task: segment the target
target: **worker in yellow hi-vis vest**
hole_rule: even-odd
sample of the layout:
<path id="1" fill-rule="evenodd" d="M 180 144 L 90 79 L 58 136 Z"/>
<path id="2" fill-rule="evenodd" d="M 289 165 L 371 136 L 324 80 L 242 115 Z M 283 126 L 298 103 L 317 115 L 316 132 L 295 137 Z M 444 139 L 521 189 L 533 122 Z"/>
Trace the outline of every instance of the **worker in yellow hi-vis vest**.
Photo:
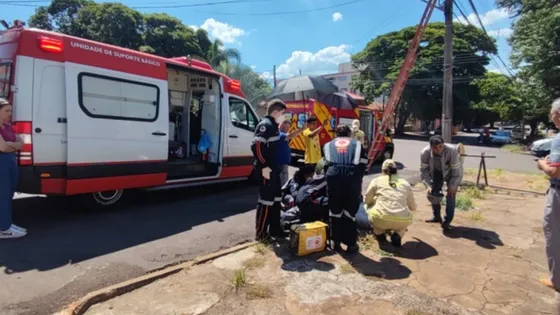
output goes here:
<path id="1" fill-rule="evenodd" d="M 364 206 L 374 233 L 380 245 L 387 243 L 386 233 L 391 233 L 391 243 L 396 247 L 400 247 L 402 243 L 402 239 L 409 225 L 412 224 L 412 211 L 415 211 L 417 207 L 412 190 L 411 186 L 408 182 L 397 175 L 397 164 L 392 160 L 385 160 L 382 166 L 382 175 L 372 180 L 368 187 L 364 197 Z"/>

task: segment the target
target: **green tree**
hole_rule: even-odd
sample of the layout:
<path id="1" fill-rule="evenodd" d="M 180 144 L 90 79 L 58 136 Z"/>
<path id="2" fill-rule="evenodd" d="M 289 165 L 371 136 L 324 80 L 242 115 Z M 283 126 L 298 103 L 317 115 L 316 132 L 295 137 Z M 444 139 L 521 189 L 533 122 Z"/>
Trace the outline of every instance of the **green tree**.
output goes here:
<path id="1" fill-rule="evenodd" d="M 261 101 L 266 99 L 272 92 L 272 88 L 260 75 L 256 73 L 248 66 L 239 63 L 231 64 L 226 61 L 222 61 L 215 69 L 219 72 L 223 73 L 234 79 L 239 80 L 243 91 L 253 107 L 256 107 Z"/>
<path id="2" fill-rule="evenodd" d="M 518 17 L 512 24 L 513 33 L 509 40 L 512 47 L 511 61 L 513 66 L 518 69 L 517 79 L 520 83 L 523 115 L 530 123 L 534 134 L 539 121 L 546 121 L 550 104 L 554 98 L 560 97 L 560 48 L 560 0 L 496 0 L 498 6 L 509 10 L 514 15 Z"/>
<path id="3" fill-rule="evenodd" d="M 164 13 L 154 13 L 144 15 L 145 24 L 144 29 L 144 44 L 154 49 L 150 52 L 157 55 L 167 57 L 173 57 L 190 55 L 194 57 L 204 57 L 205 53 L 200 44 L 200 41 L 209 41 L 206 35 L 200 37 L 197 31 L 196 34 L 192 29 L 183 24 L 180 20 Z"/>
<path id="4" fill-rule="evenodd" d="M 415 66 L 411 71 L 407 86 L 404 90 L 398 110 L 399 116 L 397 128 L 397 132 L 402 132 L 407 119 L 412 115 L 416 118 L 423 120 L 432 120 L 440 116 L 442 99 L 443 83 L 443 48 L 445 28 L 444 23 L 438 22 L 429 25 L 425 32 L 423 40 L 426 45 L 422 45 L 419 49 Z M 362 51 L 353 56 L 352 60 L 356 69 L 363 69 L 358 77 L 352 81 L 352 87 L 365 93 L 368 98 L 376 97 L 384 93 L 389 94 L 392 84 L 399 74 L 402 63 L 408 51 L 409 45 L 415 33 L 416 27 L 408 27 L 397 31 L 381 35 L 370 41 Z M 485 36 L 482 30 L 475 27 L 456 23 L 454 27 L 454 66 L 453 70 L 454 82 L 454 117 L 457 122 L 469 117 L 469 105 L 476 100 L 476 88 L 469 83 L 474 79 L 482 77 L 486 71 L 485 67 L 489 62 L 488 54 L 493 54 L 497 52 L 495 41 Z"/>
<path id="5" fill-rule="evenodd" d="M 504 121 L 513 121 L 520 122 L 523 118 L 523 110 L 521 106 L 522 102 L 519 91 L 520 87 L 512 81 L 512 79 L 504 75 L 496 73 L 488 72 L 484 78 L 474 80 L 472 83 L 478 90 L 480 97 L 479 101 L 473 104 L 474 109 L 481 112 L 488 111 L 495 114 L 493 116 Z M 492 123 L 495 121 L 488 121 Z"/>

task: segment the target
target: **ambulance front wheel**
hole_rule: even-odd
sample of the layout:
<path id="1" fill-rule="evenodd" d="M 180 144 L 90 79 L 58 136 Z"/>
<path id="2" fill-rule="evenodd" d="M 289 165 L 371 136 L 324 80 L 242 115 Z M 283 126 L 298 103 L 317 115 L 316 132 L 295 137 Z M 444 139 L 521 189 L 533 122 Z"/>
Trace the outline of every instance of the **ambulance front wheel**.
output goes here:
<path id="1" fill-rule="evenodd" d="M 92 198 L 95 205 L 101 207 L 107 207 L 105 208 L 113 207 L 117 204 L 123 199 L 124 189 L 119 189 L 117 190 L 106 191 L 102 191 L 96 192 L 91 194 L 91 198 Z"/>

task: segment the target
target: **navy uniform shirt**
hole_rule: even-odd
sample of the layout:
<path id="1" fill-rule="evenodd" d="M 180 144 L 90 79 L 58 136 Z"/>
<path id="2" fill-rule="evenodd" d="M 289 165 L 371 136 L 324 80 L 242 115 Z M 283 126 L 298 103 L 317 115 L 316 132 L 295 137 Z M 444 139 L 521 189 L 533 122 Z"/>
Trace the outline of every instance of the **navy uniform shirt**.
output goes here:
<path id="1" fill-rule="evenodd" d="M 278 143 L 280 139 L 279 130 L 274 118 L 270 116 L 265 116 L 256 127 L 254 136 L 251 147 L 255 161 L 255 167 L 264 168 L 268 167 L 272 169 L 278 167 Z"/>

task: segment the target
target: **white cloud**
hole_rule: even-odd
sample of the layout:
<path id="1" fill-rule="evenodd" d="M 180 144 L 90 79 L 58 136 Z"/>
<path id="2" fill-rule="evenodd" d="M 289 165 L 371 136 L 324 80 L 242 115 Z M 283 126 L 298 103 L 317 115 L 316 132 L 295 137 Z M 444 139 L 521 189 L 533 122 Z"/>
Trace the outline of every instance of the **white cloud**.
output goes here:
<path id="1" fill-rule="evenodd" d="M 341 45 L 337 46 L 330 46 L 320 50 L 315 53 L 307 51 L 294 51 L 286 61 L 277 68 L 277 77 L 282 78 L 294 76 L 300 73 L 307 75 L 319 75 L 333 72 L 337 72 L 338 64 L 350 61 L 351 54 L 346 51 L 351 47 L 348 45 Z"/>
<path id="2" fill-rule="evenodd" d="M 513 32 L 514 31 L 510 28 L 501 28 L 499 29 L 487 31 L 490 36 L 497 37 L 503 37 L 507 38 L 510 37 Z"/>
<path id="3" fill-rule="evenodd" d="M 332 16 L 332 20 L 335 22 L 343 19 L 343 15 L 339 12 L 334 12 Z"/>
<path id="4" fill-rule="evenodd" d="M 249 67 L 253 70 L 257 69 L 256 68 L 256 65 L 252 65 Z"/>
<path id="5" fill-rule="evenodd" d="M 273 78 L 273 74 L 269 72 L 263 72 L 261 73 L 260 74 L 261 78 L 263 78 L 265 80 L 269 80 Z"/>
<path id="6" fill-rule="evenodd" d="M 492 73 L 494 73 L 506 75 L 509 74 L 506 71 L 501 68 L 499 69 L 494 68 L 490 68 L 488 69 L 487 67 L 487 70 Z"/>
<path id="7" fill-rule="evenodd" d="M 241 36 L 248 35 L 246 31 L 240 28 L 238 28 L 226 23 L 220 22 L 212 18 L 210 18 L 205 20 L 203 24 L 199 26 L 191 25 L 190 27 L 196 30 L 196 29 L 201 28 L 207 31 L 209 35 L 213 38 L 219 39 L 224 43 L 230 44 L 232 43 L 236 43 L 240 44 L 238 40 Z"/>
<path id="8" fill-rule="evenodd" d="M 509 17 L 509 12 L 505 9 L 493 9 L 481 15 L 480 16 L 482 22 L 484 26 L 491 25 L 501 20 L 505 19 Z M 459 23 L 466 24 L 470 23 L 480 28 L 480 25 L 474 13 L 467 15 L 468 21 L 462 16 L 458 17 L 454 21 Z"/>

